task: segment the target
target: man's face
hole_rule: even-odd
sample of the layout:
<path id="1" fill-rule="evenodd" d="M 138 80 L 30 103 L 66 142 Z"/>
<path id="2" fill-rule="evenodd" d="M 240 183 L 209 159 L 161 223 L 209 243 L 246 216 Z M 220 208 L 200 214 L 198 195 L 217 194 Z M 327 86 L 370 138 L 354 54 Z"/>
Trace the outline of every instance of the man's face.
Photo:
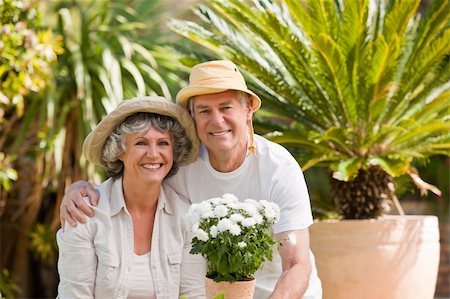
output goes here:
<path id="1" fill-rule="evenodd" d="M 247 150 L 247 133 L 248 135 L 247 122 L 252 118 L 252 113 L 246 104 L 240 102 L 235 91 L 230 90 L 213 94 L 195 96 L 193 106 L 193 113 L 199 138 L 211 154 L 236 153 Z"/>

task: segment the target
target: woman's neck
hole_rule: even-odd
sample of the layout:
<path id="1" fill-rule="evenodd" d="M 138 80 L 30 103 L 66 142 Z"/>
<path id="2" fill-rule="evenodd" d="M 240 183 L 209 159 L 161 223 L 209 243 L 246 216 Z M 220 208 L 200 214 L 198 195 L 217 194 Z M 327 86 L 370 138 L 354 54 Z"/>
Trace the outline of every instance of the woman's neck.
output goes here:
<path id="1" fill-rule="evenodd" d="M 122 185 L 124 197 L 128 211 L 139 211 L 139 213 L 154 212 L 156 209 L 157 204 L 161 188 L 161 183 L 157 184 L 151 184 L 144 182 L 138 182 L 132 178 L 128 179 L 124 175 Z"/>

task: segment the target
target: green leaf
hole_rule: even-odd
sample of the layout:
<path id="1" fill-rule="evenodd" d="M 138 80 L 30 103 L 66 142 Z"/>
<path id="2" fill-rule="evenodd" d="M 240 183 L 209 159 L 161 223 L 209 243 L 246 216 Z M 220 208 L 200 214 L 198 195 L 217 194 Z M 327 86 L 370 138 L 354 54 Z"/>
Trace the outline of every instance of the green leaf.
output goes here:
<path id="1" fill-rule="evenodd" d="M 407 159 L 404 160 L 400 159 L 391 159 L 387 157 L 374 157 L 370 159 L 369 160 L 369 164 L 372 165 L 378 165 L 382 167 L 382 169 L 392 176 L 396 177 L 405 174 L 408 169 L 409 169 L 411 160 Z"/>
<path id="2" fill-rule="evenodd" d="M 389 174 L 396 176 L 406 172 L 410 163 L 425 161 L 432 155 L 441 154 L 450 156 L 450 106 L 450 52 L 448 20 L 450 16 L 450 2 L 441 0 L 435 0 L 424 12 L 419 0 L 402 1 L 342 0 L 308 0 L 299 2 L 294 0 L 268 1 L 211 0 L 193 10 L 199 18 L 193 21 L 174 21 L 172 29 L 201 46 L 196 52 L 206 49 L 210 59 L 224 58 L 234 61 L 245 76 L 248 86 L 262 98 L 262 109 L 255 114 L 255 130 L 268 138 L 288 148 L 304 168 L 328 166 L 338 179 L 349 180 L 362 168 L 369 169 L 372 164 L 379 165 Z"/>
<path id="3" fill-rule="evenodd" d="M 362 166 L 363 159 L 361 158 L 353 158 L 351 159 L 345 160 L 338 162 L 331 167 L 333 171 L 332 177 L 335 179 L 343 181 L 348 181 L 352 179 L 357 175 L 358 171 Z"/>

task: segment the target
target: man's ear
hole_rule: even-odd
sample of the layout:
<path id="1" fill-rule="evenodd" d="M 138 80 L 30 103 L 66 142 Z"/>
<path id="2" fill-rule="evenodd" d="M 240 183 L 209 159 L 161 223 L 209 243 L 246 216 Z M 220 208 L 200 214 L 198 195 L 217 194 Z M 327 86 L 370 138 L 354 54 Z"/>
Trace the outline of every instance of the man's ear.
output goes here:
<path id="1" fill-rule="evenodd" d="M 246 106 L 247 112 L 247 121 L 250 121 L 252 119 L 253 115 L 253 108 L 252 110 L 253 104 L 253 100 L 251 97 L 249 100 L 248 98 L 247 104 L 247 108 Z"/>
<path id="2" fill-rule="evenodd" d="M 187 109 L 189 114 L 191 117 L 191 118 L 195 120 L 194 103 L 194 97 L 191 97 L 188 101 L 187 105 Z"/>
<path id="3" fill-rule="evenodd" d="M 253 114 L 253 112 L 251 108 L 248 108 L 247 117 L 247 121 L 248 121 L 252 120 Z"/>

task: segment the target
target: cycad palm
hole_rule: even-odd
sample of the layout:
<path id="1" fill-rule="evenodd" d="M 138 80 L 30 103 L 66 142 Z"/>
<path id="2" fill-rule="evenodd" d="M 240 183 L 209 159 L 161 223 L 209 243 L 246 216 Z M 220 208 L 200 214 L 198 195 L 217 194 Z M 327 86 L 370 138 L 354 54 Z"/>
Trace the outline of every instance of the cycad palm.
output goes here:
<path id="1" fill-rule="evenodd" d="M 418 15 L 419 0 L 396 1 L 358 0 L 311 0 L 299 2 L 295 0 L 274 1 L 264 0 L 245 1 L 229 0 L 225 1 L 213 0 L 206 6 L 199 6 L 196 11 L 204 21 L 203 27 L 191 22 L 174 21 L 170 24 L 174 30 L 238 64 L 247 75 L 254 90 L 263 96 L 263 110 L 258 115 L 257 128 L 261 132 L 272 132 L 271 139 L 292 149 L 305 169 L 317 165 L 328 166 L 332 171 L 332 187 L 338 210 L 345 218 L 371 218 L 382 214 L 384 200 L 395 197 L 392 177 L 415 171 L 410 164 L 415 159 L 423 159 L 435 154 L 449 154 L 450 142 L 450 67 L 449 63 L 450 43 L 450 30 L 449 26 L 450 8 L 448 1 L 435 1 L 424 16 Z"/>

